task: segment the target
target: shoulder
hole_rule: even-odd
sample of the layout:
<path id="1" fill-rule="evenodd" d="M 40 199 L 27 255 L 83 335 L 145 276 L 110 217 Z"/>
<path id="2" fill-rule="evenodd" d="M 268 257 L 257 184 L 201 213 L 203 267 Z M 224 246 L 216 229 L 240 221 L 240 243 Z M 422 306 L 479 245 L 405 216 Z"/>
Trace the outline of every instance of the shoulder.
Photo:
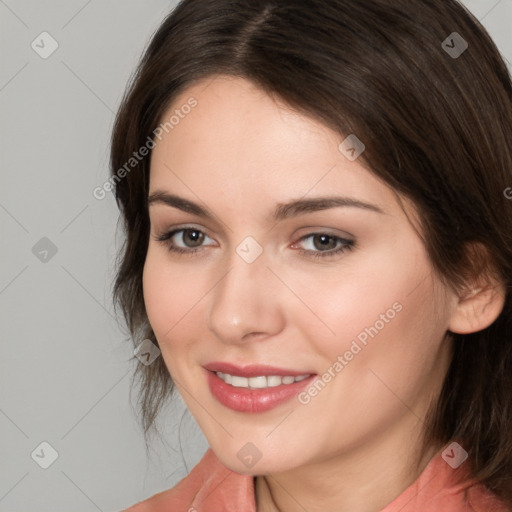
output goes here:
<path id="1" fill-rule="evenodd" d="M 381 512 L 511 512 L 509 508 L 481 483 L 472 477 L 472 466 L 469 460 L 460 465 L 451 466 L 443 457 L 439 452 L 428 464 L 416 481 Z"/>
<path id="2" fill-rule="evenodd" d="M 208 449 L 200 461 L 185 478 L 184 478 L 173 488 L 154 495 L 148 499 L 132 506 L 121 512 L 167 512 L 171 510 L 179 510 L 185 512 L 201 512 L 213 506 L 223 507 L 222 510 L 230 511 L 239 510 L 241 505 L 249 512 L 256 512 L 255 503 L 253 477 L 238 474 L 230 470 L 223 465 L 212 450 Z"/>
<path id="3" fill-rule="evenodd" d="M 187 480 L 188 475 L 173 488 L 159 493 L 120 512 L 163 512 L 169 510 L 169 506 L 171 506 L 177 510 L 181 510 L 184 512 L 188 512 L 188 508 L 184 508 L 193 496 L 192 489 Z"/>

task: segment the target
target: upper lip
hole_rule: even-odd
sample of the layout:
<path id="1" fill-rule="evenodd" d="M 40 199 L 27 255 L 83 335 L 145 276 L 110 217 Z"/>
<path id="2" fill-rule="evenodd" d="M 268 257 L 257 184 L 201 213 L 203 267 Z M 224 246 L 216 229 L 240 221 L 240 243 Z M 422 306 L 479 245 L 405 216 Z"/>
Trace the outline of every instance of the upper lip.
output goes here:
<path id="1" fill-rule="evenodd" d="M 298 371 L 287 369 L 266 365 L 249 365 L 239 366 L 232 363 L 224 362 L 212 362 L 204 365 L 204 368 L 210 371 L 230 374 L 245 377 L 268 376 L 293 376 L 310 375 L 314 372 L 304 371 Z"/>

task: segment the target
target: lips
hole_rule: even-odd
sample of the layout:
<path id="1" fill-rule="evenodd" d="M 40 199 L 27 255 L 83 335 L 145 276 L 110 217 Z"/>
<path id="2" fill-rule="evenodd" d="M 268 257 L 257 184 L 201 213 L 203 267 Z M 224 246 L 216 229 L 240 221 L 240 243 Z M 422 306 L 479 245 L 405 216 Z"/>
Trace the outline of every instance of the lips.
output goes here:
<path id="1" fill-rule="evenodd" d="M 263 365 L 251 365 L 240 367 L 230 363 L 214 362 L 204 366 L 207 381 L 212 395 L 223 405 L 235 411 L 249 413 L 261 413 L 273 409 L 294 397 L 317 376 L 311 371 L 298 371 Z M 262 379 L 266 379 L 267 387 L 251 387 L 250 383 L 261 383 Z M 275 377 L 286 377 L 276 381 Z M 234 385 L 230 384 L 232 376 Z"/>

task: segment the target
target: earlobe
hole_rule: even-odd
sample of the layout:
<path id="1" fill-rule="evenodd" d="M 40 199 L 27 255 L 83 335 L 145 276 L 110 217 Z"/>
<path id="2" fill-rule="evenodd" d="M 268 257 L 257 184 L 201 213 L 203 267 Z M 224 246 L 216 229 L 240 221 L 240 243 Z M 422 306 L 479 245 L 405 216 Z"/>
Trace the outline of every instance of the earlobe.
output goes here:
<path id="1" fill-rule="evenodd" d="M 467 334 L 480 331 L 491 325 L 498 317 L 503 309 L 505 301 L 505 289 L 502 283 L 492 282 L 494 284 L 479 288 L 474 288 L 468 293 L 460 297 L 450 319 L 448 330 L 454 333 Z"/>

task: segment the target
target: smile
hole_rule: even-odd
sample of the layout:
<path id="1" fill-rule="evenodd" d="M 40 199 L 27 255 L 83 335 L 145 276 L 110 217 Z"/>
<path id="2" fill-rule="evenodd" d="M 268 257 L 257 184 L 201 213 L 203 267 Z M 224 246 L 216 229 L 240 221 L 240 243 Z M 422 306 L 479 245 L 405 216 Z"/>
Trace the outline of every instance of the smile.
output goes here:
<path id="1" fill-rule="evenodd" d="M 234 411 L 245 413 L 262 413 L 278 407 L 286 402 L 290 402 L 295 397 L 316 378 L 316 374 L 306 373 L 291 375 L 276 375 L 275 367 L 271 373 L 268 367 L 265 371 L 261 368 L 238 369 L 239 373 L 245 372 L 251 374 L 247 376 L 236 375 L 237 370 L 230 369 L 233 373 L 224 372 L 217 369 L 213 370 L 204 369 L 207 384 L 213 398 L 224 406 Z M 267 375 L 260 375 L 266 371 Z M 286 374 L 286 369 L 281 371 Z"/>
<path id="2" fill-rule="evenodd" d="M 282 376 L 274 375 L 268 376 L 260 375 L 262 376 L 246 377 L 220 372 L 215 372 L 218 377 L 228 384 L 234 387 L 239 387 L 253 389 L 262 389 L 279 386 L 283 384 L 286 385 L 293 384 L 294 382 L 298 382 L 310 377 L 310 374 L 306 374 L 297 376 Z"/>

